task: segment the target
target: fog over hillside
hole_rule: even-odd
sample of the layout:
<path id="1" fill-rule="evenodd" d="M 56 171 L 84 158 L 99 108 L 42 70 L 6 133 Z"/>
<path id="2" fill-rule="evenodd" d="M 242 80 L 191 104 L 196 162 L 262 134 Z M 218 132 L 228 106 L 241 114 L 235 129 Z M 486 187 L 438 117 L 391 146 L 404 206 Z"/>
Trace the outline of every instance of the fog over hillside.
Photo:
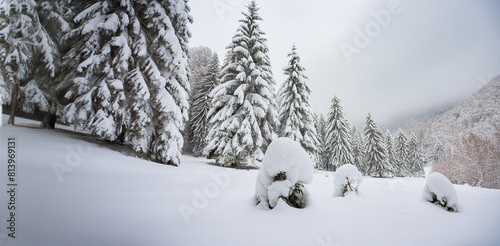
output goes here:
<path id="1" fill-rule="evenodd" d="M 478 90 L 472 95 L 456 106 L 442 114 L 437 116 L 426 122 L 418 124 L 417 126 L 406 129 L 405 132 L 415 132 L 421 141 L 428 154 L 432 153 L 432 147 L 437 140 L 444 145 L 448 155 L 452 151 L 452 147 L 455 140 L 459 137 L 470 132 L 486 138 L 495 144 L 499 145 L 500 129 L 500 76 L 497 76 L 490 82 Z"/>
<path id="2" fill-rule="evenodd" d="M 419 124 L 427 122 L 434 118 L 439 116 L 447 112 L 447 111 L 460 104 L 462 100 L 456 100 L 445 104 L 439 105 L 419 111 L 411 111 L 397 116 L 380 124 L 381 129 L 385 130 L 388 129 L 392 133 L 397 132 L 398 128 L 406 129 L 414 127 Z"/>

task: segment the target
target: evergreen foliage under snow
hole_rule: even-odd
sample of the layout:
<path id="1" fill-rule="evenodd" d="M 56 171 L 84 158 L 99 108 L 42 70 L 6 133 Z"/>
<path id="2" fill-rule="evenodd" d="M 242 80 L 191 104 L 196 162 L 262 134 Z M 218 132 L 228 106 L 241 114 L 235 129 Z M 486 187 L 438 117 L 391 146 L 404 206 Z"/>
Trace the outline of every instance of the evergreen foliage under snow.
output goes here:
<path id="1" fill-rule="evenodd" d="M 43 21 L 52 15 L 56 15 L 51 9 L 47 9 L 47 3 L 43 2 L 41 7 L 34 0 L 6 0 L 0 6 L 0 92 L 3 104 L 9 104 L 31 114 L 36 111 L 54 114 L 58 111 L 59 104 L 55 97 L 54 90 L 50 89 L 54 87 L 59 53 L 55 40 L 55 35 L 48 32 L 46 27 L 66 24 L 63 20 Z M 14 119 L 10 118 L 8 122 L 14 124 Z"/>
<path id="2" fill-rule="evenodd" d="M 211 128 L 207 137 L 209 142 L 204 153 L 209 157 L 214 158 L 222 165 L 228 166 L 235 165 L 255 165 L 262 160 L 264 153 L 272 139 L 277 125 L 277 104 L 275 98 L 273 76 L 264 33 L 260 28 L 258 22 L 263 19 L 257 14 L 258 6 L 253 0 L 248 6 L 248 13 L 243 13 L 244 19 L 240 20 L 241 24 L 233 38 L 232 42 L 227 47 L 228 52 L 221 70 L 221 84 L 214 89 L 211 94 L 213 106 L 207 115 L 210 119 Z"/>
<path id="3" fill-rule="evenodd" d="M 197 156 L 202 155 L 207 143 L 206 135 L 207 136 L 209 127 L 207 114 L 212 105 L 212 99 L 210 96 L 211 91 L 219 84 L 219 62 L 217 54 L 214 53 L 206 70 L 205 75 L 201 81 L 196 84 L 192 93 L 192 106 L 190 109 L 190 127 L 189 138 L 191 142 L 193 153 Z"/>
<path id="4" fill-rule="evenodd" d="M 393 138 L 389 130 L 387 130 L 385 136 L 385 146 L 387 151 L 386 154 L 386 158 L 389 168 L 393 174 L 397 172 L 397 169 L 395 165 L 396 161 L 396 157 L 394 147 L 394 143 Z"/>
<path id="5" fill-rule="evenodd" d="M 381 177 L 387 174 L 390 170 L 386 157 L 387 153 L 384 143 L 384 138 L 382 133 L 375 122 L 371 116 L 369 112 L 367 117 L 364 131 L 365 137 L 365 155 L 368 175 L 376 175 Z"/>
<path id="6" fill-rule="evenodd" d="M 320 117 L 315 116 L 315 124 L 317 135 L 318 144 L 317 147 L 316 168 L 320 169 L 329 170 L 329 166 L 331 165 L 330 157 L 331 158 L 330 150 L 330 146 L 327 144 L 328 140 L 327 135 L 328 125 L 323 115 L 318 116 Z"/>
<path id="7" fill-rule="evenodd" d="M 394 174 L 398 176 L 408 176 L 409 174 L 408 160 L 407 145 L 407 139 L 401 128 L 399 128 L 394 140 L 394 146 L 395 160 L 394 165 L 393 165 L 396 170 Z"/>
<path id="8" fill-rule="evenodd" d="M 287 137 L 299 142 L 301 145 L 309 154 L 314 159 L 317 149 L 317 143 L 316 130 L 314 126 L 314 121 L 313 112 L 309 102 L 309 96 L 311 92 L 306 83 L 307 78 L 304 74 L 305 69 L 300 63 L 300 58 L 296 51 L 295 44 L 288 55 L 289 59 L 288 64 L 284 69 L 284 72 L 287 77 L 285 81 L 281 86 L 278 93 L 278 99 L 280 108 L 279 113 L 279 119 L 280 125 L 278 133 L 279 137 Z"/>
<path id="9" fill-rule="evenodd" d="M 327 143 L 331 152 L 331 161 L 334 166 L 334 170 L 344 164 L 351 164 L 353 161 L 352 154 L 351 141 L 349 133 L 349 126 L 347 122 L 344 118 L 343 109 L 338 98 L 335 96 L 333 97 L 328 116 L 328 122 Z"/>
<path id="10" fill-rule="evenodd" d="M 189 100 L 189 122 L 186 126 L 184 130 L 183 135 L 185 139 L 183 149 L 183 153 L 193 153 L 198 156 L 201 155 L 199 149 L 194 153 L 192 144 L 193 140 L 192 138 L 193 134 L 191 129 L 192 125 L 193 113 L 193 105 L 196 99 L 194 98 L 197 93 L 196 88 L 201 82 L 205 75 L 207 68 L 209 65 L 213 54 L 211 49 L 203 46 L 197 47 L 189 47 L 189 85 L 191 90 Z"/>
<path id="11" fill-rule="evenodd" d="M 409 168 L 410 176 L 415 177 L 425 177 L 425 173 L 423 168 L 425 163 L 424 162 L 421 146 L 416 137 L 414 133 L 412 133 L 410 139 L 408 143 L 408 164 Z"/>
<path id="12" fill-rule="evenodd" d="M 64 37 L 64 42 L 71 45 L 67 49 L 63 58 L 68 61 L 63 69 L 70 71 L 63 76 L 59 89 L 69 103 L 64 110 L 63 121 L 75 124 L 76 129 L 88 129 L 92 134 L 109 141 L 124 141 L 127 137 L 132 139 L 133 147 L 136 151 L 147 153 L 150 159 L 157 162 L 178 165 L 180 161 L 180 151 L 183 144 L 183 138 L 181 133 L 188 118 L 188 77 L 187 40 L 190 35 L 186 25 L 192 21 L 186 1 L 154 1 L 127 0 L 118 2 L 108 1 L 95 1 L 81 4 L 75 19 L 76 27 Z"/>
<path id="13" fill-rule="evenodd" d="M 355 126 L 351 130 L 351 134 L 352 150 L 353 162 L 352 164 L 357 167 L 360 172 L 364 174 L 366 172 L 365 157 L 365 147 L 362 135 L 361 134 Z"/>
<path id="14" fill-rule="evenodd" d="M 202 46 L 197 47 L 193 47 L 189 48 L 189 63 L 190 75 L 189 79 L 191 91 L 193 93 L 196 86 L 202 81 L 205 76 L 208 67 L 214 54 L 210 48 Z"/>

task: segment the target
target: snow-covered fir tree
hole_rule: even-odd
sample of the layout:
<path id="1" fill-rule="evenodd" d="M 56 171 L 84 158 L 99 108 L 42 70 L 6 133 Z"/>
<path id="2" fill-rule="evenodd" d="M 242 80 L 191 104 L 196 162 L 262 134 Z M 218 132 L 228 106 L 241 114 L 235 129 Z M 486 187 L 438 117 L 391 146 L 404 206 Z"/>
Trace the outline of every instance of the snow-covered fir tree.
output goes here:
<path id="1" fill-rule="evenodd" d="M 396 161 L 395 152 L 394 141 L 392 136 L 389 130 L 387 130 L 385 135 L 385 139 L 386 155 L 386 159 L 390 169 L 393 174 L 398 171 L 395 165 Z"/>
<path id="2" fill-rule="evenodd" d="M 56 74 L 56 64 L 58 57 L 58 51 L 51 35 L 47 31 L 40 21 L 39 10 L 44 10 L 45 5 L 38 9 L 37 3 L 32 0 L 9 0 L 0 4 L 0 68 L 2 78 L 0 88 L 3 100 L 3 103 L 9 103 L 11 108 L 9 124 L 14 124 L 14 112 L 17 107 L 26 112 L 33 113 L 36 111 L 44 113 L 55 114 L 58 108 L 58 103 L 50 89 L 53 87 L 53 80 Z"/>
<path id="3" fill-rule="evenodd" d="M 299 142 L 308 153 L 313 161 L 315 159 L 317 142 L 316 130 L 314 126 L 314 118 L 312 109 L 309 103 L 310 90 L 306 83 L 308 78 L 304 75 L 305 68 L 301 65 L 299 55 L 297 54 L 295 44 L 288 56 L 289 59 L 288 64 L 284 69 L 284 73 L 287 77 L 285 81 L 281 86 L 278 93 L 278 99 L 280 108 L 279 113 L 279 117 L 280 127 L 278 133 L 279 137 L 287 137 Z"/>
<path id="4" fill-rule="evenodd" d="M 180 150 L 183 144 L 183 138 L 181 133 L 188 118 L 188 74 L 187 39 L 190 35 L 186 25 L 192 21 L 189 15 L 189 8 L 185 1 L 154 1 L 126 0 L 124 1 L 97 1 L 81 3 L 75 18 L 76 28 L 65 36 L 65 43 L 70 44 L 66 49 L 65 56 L 67 72 L 61 80 L 65 81 L 59 88 L 69 103 L 66 107 L 63 119 L 69 123 L 74 123 L 76 128 L 87 129 L 93 134 L 109 141 L 123 141 L 127 135 L 131 137 L 136 151 L 146 152 L 151 160 L 178 166 L 180 159 Z"/>
<path id="5" fill-rule="evenodd" d="M 356 127 L 352 127 L 350 135 L 351 136 L 352 148 L 353 163 L 352 164 L 356 166 L 361 173 L 365 174 L 366 170 L 365 159 L 365 147 L 362 135 Z"/>
<path id="6" fill-rule="evenodd" d="M 203 46 L 193 47 L 189 48 L 189 53 L 190 59 L 189 63 L 190 73 L 189 79 L 191 91 L 192 94 L 197 84 L 201 83 L 209 66 L 213 57 L 213 53 L 211 49 Z"/>
<path id="7" fill-rule="evenodd" d="M 206 70 L 205 75 L 201 81 L 194 88 L 193 93 L 193 103 L 190 109 L 191 112 L 190 117 L 190 136 L 189 138 L 191 142 L 193 153 L 197 156 L 202 155 L 207 143 L 206 137 L 208 133 L 209 128 L 207 115 L 212 105 L 212 98 L 209 96 L 211 92 L 219 83 L 219 60 L 217 54 L 214 53 Z"/>
<path id="8" fill-rule="evenodd" d="M 328 116 L 328 122 L 327 143 L 331 152 L 331 161 L 333 165 L 335 170 L 339 167 L 345 164 L 353 164 L 351 141 L 349 133 L 349 126 L 347 122 L 344 117 L 343 110 L 342 106 L 340 104 L 340 100 L 335 96 L 333 97 Z"/>
<path id="9" fill-rule="evenodd" d="M 189 108 L 189 118 L 191 122 L 193 112 L 193 107 L 195 90 L 196 86 L 200 83 L 205 75 L 207 68 L 209 65 L 213 54 L 211 49 L 203 46 L 197 47 L 189 47 L 189 83 L 190 87 Z M 200 155 L 198 150 L 198 153 L 193 153 L 193 148 L 192 143 L 193 141 L 191 137 L 193 136 L 190 123 L 187 123 L 183 133 L 184 138 L 188 141 L 184 141 L 183 153 L 192 153 L 196 155 Z"/>
<path id="10" fill-rule="evenodd" d="M 79 14 L 75 17 L 76 27 L 64 37 L 64 41 L 70 46 L 64 57 L 67 62 L 65 70 L 70 70 L 65 75 L 64 81 L 61 86 L 69 88 L 63 88 L 64 97 L 72 101 L 64 110 L 63 120 L 69 123 L 74 123 L 76 129 L 88 129 L 93 134 L 109 141 L 115 141 L 125 132 L 128 127 L 129 116 L 126 104 L 124 81 L 129 77 L 137 81 L 141 76 L 129 74 L 132 69 L 131 63 L 135 60 L 129 43 L 134 37 L 140 40 L 138 30 L 128 30 L 130 22 L 138 21 L 131 2 L 126 1 L 121 4 L 115 4 L 109 1 L 95 1 L 78 8 Z"/>
<path id="11" fill-rule="evenodd" d="M 408 164 L 407 139 L 401 128 L 399 128 L 397 133 L 394 139 L 394 147 L 395 161 L 394 163 L 395 175 L 403 177 L 409 175 L 408 168 Z"/>
<path id="12" fill-rule="evenodd" d="M 317 134 L 317 139 L 318 141 L 317 148 L 316 167 L 318 169 L 329 170 L 331 153 L 330 155 L 329 145 L 327 143 L 327 135 L 328 125 L 322 113 L 319 117 L 315 114 L 315 126 Z"/>
<path id="13" fill-rule="evenodd" d="M 241 24 L 233 38 L 231 44 L 226 47 L 228 51 L 221 72 L 221 84 L 211 93 L 213 106 L 208 115 L 212 125 L 207 138 L 209 142 L 205 150 L 206 155 L 215 158 L 220 164 L 228 166 L 230 165 L 255 164 L 263 159 L 264 153 L 272 139 L 277 123 L 277 104 L 275 99 L 273 74 L 272 74 L 266 38 L 258 23 L 261 19 L 257 12 L 259 8 L 253 0 L 248 6 L 248 13 L 243 13 L 244 19 L 240 20 Z"/>
<path id="14" fill-rule="evenodd" d="M 387 151 L 385 147 L 384 141 L 384 137 L 381 131 L 375 122 L 372 118 L 369 112 L 367 117 L 364 131 L 365 137 L 365 157 L 367 168 L 366 174 L 371 175 L 378 175 L 380 178 L 390 172 L 390 168 L 386 158 Z"/>
<path id="15" fill-rule="evenodd" d="M 417 139 L 416 134 L 412 133 L 407 147 L 408 151 L 408 160 L 410 175 L 413 177 L 425 177 L 424 168 L 423 170 L 424 165 L 424 161 L 421 146 Z"/>
<path id="16" fill-rule="evenodd" d="M 439 141 L 437 141 L 434 145 L 434 147 L 433 160 L 437 162 L 444 161 L 446 159 L 446 155 L 443 147 Z"/>

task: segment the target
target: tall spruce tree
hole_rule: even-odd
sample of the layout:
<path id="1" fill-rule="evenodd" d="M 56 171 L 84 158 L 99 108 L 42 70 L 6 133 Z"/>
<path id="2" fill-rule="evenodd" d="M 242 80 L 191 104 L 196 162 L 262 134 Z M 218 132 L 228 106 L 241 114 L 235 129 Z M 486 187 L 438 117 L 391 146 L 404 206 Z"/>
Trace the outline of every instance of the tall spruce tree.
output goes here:
<path id="1" fill-rule="evenodd" d="M 385 146 L 387 151 L 386 154 L 386 159 L 389 166 L 389 168 L 393 174 L 398 171 L 395 165 L 396 161 L 393 138 L 389 130 L 387 130 L 385 136 Z"/>
<path id="2" fill-rule="evenodd" d="M 339 167 L 345 164 L 353 164 L 351 141 L 349 133 L 349 126 L 347 122 L 344 118 L 343 109 L 338 98 L 335 96 L 333 97 L 328 116 L 328 124 L 327 143 L 331 152 L 331 160 L 335 170 Z"/>
<path id="3" fill-rule="evenodd" d="M 104 1 L 80 2 L 77 9 L 78 14 L 75 18 L 76 28 L 65 36 L 64 41 L 69 45 L 65 48 L 66 72 L 61 79 L 64 83 L 58 88 L 68 102 L 63 119 L 69 123 L 74 123 L 76 128 L 87 129 L 93 134 L 109 141 L 123 141 L 127 135 L 131 137 L 136 151 L 147 153 L 150 159 L 157 162 L 175 165 L 180 164 L 180 150 L 183 144 L 182 130 L 188 118 L 188 78 L 187 39 L 190 35 L 186 25 L 192 21 L 186 1 L 150 1 L 132 0 L 118 1 L 102 0 Z"/>
<path id="4" fill-rule="evenodd" d="M 257 12 L 258 8 L 256 2 L 252 1 L 248 6 L 248 13 L 243 13 L 244 19 L 240 20 L 241 24 L 232 40 L 231 44 L 227 46 L 228 53 L 221 71 L 221 85 L 215 88 L 211 95 L 213 99 L 213 106 L 208 115 L 212 125 L 207 138 L 209 142 L 205 150 L 207 156 L 215 158 L 221 164 L 227 166 L 231 165 L 254 164 L 262 159 L 265 151 L 272 140 L 277 123 L 277 104 L 275 98 L 273 76 L 265 36 L 258 23 L 261 19 Z"/>
<path id="5" fill-rule="evenodd" d="M 361 173 L 365 174 L 366 172 L 365 157 L 365 147 L 362 135 L 356 127 L 351 128 L 352 151 L 353 158 L 353 162 L 352 164 L 356 166 Z"/>
<path id="6" fill-rule="evenodd" d="M 408 162 L 407 143 L 407 139 L 401 128 L 399 128 L 394 141 L 394 147 L 395 161 L 394 165 L 395 171 L 395 175 L 403 177 L 409 175 L 408 170 Z"/>
<path id="7" fill-rule="evenodd" d="M 280 126 L 278 135 L 281 137 L 287 137 L 299 142 L 308 153 L 313 160 L 315 159 L 317 142 L 316 130 L 314 126 L 314 118 L 312 109 L 309 103 L 310 90 L 306 83 L 307 78 L 304 74 L 305 69 L 300 63 L 300 58 L 296 51 L 294 44 L 291 51 L 288 55 L 289 59 L 288 65 L 284 69 L 284 73 L 287 77 L 285 81 L 281 86 L 278 93 L 279 107 L 280 105 L 279 118 Z"/>
<path id="8" fill-rule="evenodd" d="M 189 108 L 189 118 L 191 122 L 193 113 L 194 95 L 196 94 L 195 89 L 202 80 L 210 63 L 213 54 L 211 49 L 207 47 L 200 46 L 198 47 L 189 47 L 189 83 L 190 87 Z M 192 138 L 193 134 L 192 133 L 191 124 L 187 123 L 183 133 L 184 138 L 188 141 L 184 141 L 183 153 L 192 153 L 199 157 L 200 153 L 197 149 L 197 153 L 193 153 Z"/>
<path id="9" fill-rule="evenodd" d="M 209 127 L 207 115 L 212 105 L 212 98 L 209 96 L 211 92 L 219 83 L 219 60 L 217 54 L 214 53 L 206 70 L 205 75 L 201 81 L 202 82 L 197 83 L 193 91 L 193 103 L 191 108 L 190 125 L 190 139 L 194 154 L 198 156 L 202 155 L 207 143 L 206 136 L 207 136 Z"/>
<path id="10" fill-rule="evenodd" d="M 56 65 L 58 58 L 58 51 L 52 36 L 47 31 L 40 21 L 40 15 L 39 10 L 43 10 L 43 8 L 38 8 L 36 2 L 32 0 L 9 0 L 0 5 L 0 72 L 2 78 L 0 81 L 0 89 L 4 103 L 10 104 L 11 108 L 10 117 L 8 123 L 15 124 L 15 117 L 14 113 L 17 108 L 29 113 L 39 112 L 53 114 L 57 113 L 58 107 L 58 103 L 51 89 L 53 86 L 53 80 L 56 74 Z"/>
<path id="11" fill-rule="evenodd" d="M 372 118 L 369 112 L 367 117 L 364 131 L 365 137 L 365 155 L 368 175 L 377 175 L 381 177 L 389 172 L 390 170 L 386 157 L 387 151 L 384 144 L 384 139 L 383 135 L 381 131 L 375 122 Z"/>
<path id="12" fill-rule="evenodd" d="M 320 115 L 318 118 L 316 114 L 315 119 L 315 124 L 317 135 L 318 144 L 317 147 L 316 168 L 319 169 L 329 170 L 331 153 L 330 155 L 329 145 L 327 144 L 328 140 L 327 137 L 328 125 L 323 115 Z"/>
<path id="13" fill-rule="evenodd" d="M 408 143 L 408 162 L 409 166 L 410 174 L 413 177 L 425 177 L 425 173 L 423 168 L 424 166 L 424 161 L 421 146 L 417 139 L 416 135 L 412 132 L 411 135 L 410 139 Z"/>

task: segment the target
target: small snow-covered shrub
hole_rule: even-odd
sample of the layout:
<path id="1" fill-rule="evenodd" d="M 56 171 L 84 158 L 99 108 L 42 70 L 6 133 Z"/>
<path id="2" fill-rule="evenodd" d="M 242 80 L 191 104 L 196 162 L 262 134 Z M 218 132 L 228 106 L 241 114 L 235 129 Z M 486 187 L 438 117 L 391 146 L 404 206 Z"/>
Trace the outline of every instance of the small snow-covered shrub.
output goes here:
<path id="1" fill-rule="evenodd" d="M 357 192 L 361 183 L 362 183 L 363 179 L 361 172 L 352 164 L 345 164 L 335 171 L 333 183 L 334 185 L 334 196 L 338 197 L 343 196 L 348 192 Z"/>
<path id="2" fill-rule="evenodd" d="M 287 204 L 293 207 L 298 208 L 304 208 L 306 204 L 306 199 L 308 195 L 307 191 L 305 188 L 303 183 L 299 181 L 294 186 L 290 187 L 289 192 L 287 197 L 281 197 Z"/>
<path id="3" fill-rule="evenodd" d="M 290 188 L 292 185 L 290 181 L 288 180 L 282 180 L 280 181 L 274 181 L 268 188 L 268 200 L 269 206 L 270 208 L 274 208 L 278 202 L 279 198 L 287 197 L 289 193 Z"/>
<path id="4" fill-rule="evenodd" d="M 423 192 L 422 199 L 429 202 L 439 205 L 446 209 L 447 211 L 456 212 L 457 208 L 458 198 L 454 187 L 450 180 L 440 173 L 434 172 L 429 175 Z"/>
<path id="5" fill-rule="evenodd" d="M 257 177 L 256 184 L 256 198 L 258 204 L 265 203 L 271 208 L 275 207 L 280 197 L 292 207 L 301 208 L 305 207 L 308 193 L 304 185 L 310 183 L 313 177 L 313 168 L 308 154 L 298 143 L 289 138 L 277 138 L 269 146 L 267 150 Z"/>

